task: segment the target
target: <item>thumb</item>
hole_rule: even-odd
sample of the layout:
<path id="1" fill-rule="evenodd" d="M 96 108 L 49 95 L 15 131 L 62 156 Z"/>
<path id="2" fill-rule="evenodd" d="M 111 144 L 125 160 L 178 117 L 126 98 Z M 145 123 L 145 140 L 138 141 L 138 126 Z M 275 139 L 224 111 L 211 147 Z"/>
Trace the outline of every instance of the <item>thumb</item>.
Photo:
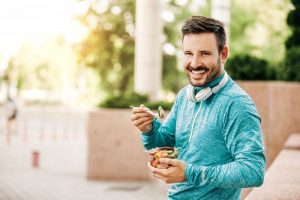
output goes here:
<path id="1" fill-rule="evenodd" d="M 151 110 L 143 104 L 141 104 L 140 107 L 144 109 L 142 110 L 144 110 L 146 111 Z"/>
<path id="2" fill-rule="evenodd" d="M 176 159 L 164 158 L 160 158 L 159 161 L 160 164 L 171 165 L 172 166 L 176 166 L 180 165 L 180 161 Z"/>

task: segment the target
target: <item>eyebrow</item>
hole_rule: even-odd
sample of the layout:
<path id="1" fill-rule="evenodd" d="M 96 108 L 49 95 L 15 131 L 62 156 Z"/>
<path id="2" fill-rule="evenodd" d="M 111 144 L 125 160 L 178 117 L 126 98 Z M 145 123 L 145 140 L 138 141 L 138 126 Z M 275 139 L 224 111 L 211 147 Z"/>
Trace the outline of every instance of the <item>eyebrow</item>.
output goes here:
<path id="1" fill-rule="evenodd" d="M 212 51 L 206 50 L 202 50 L 198 52 L 203 53 L 208 53 L 212 54 L 214 52 Z"/>
<path id="2" fill-rule="evenodd" d="M 207 50 L 201 50 L 196 52 L 205 53 L 213 54 L 213 51 Z M 186 53 L 193 52 L 191 50 L 185 50 L 184 53 Z"/>

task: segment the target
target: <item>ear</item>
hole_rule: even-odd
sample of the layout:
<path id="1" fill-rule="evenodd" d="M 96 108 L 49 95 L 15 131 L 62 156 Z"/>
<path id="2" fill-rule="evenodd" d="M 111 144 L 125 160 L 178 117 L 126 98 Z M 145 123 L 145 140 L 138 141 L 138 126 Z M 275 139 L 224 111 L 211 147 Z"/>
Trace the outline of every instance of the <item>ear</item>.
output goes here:
<path id="1" fill-rule="evenodd" d="M 227 46 L 225 46 L 221 52 L 220 55 L 221 63 L 224 64 L 225 64 L 226 61 L 228 56 L 229 50 Z"/>

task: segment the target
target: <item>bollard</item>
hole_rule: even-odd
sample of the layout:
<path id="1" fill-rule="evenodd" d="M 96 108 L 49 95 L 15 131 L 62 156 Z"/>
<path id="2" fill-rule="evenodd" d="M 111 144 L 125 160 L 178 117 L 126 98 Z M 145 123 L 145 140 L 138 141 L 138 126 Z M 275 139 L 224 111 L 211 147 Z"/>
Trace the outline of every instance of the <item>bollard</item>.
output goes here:
<path id="1" fill-rule="evenodd" d="M 42 127 L 44 126 L 40 127 L 40 133 L 39 137 L 41 144 L 44 140 L 44 127 Z"/>
<path id="2" fill-rule="evenodd" d="M 6 123 L 6 144 L 9 145 L 10 145 L 11 141 L 11 137 L 12 129 L 11 131 L 12 126 L 11 128 L 12 124 L 10 123 L 12 123 L 9 119 Z"/>
<path id="3" fill-rule="evenodd" d="M 23 142 L 26 143 L 28 142 L 28 128 L 27 123 L 25 120 L 23 123 Z"/>
<path id="4" fill-rule="evenodd" d="M 64 140 L 68 140 L 69 136 L 68 138 L 68 132 L 67 123 L 64 123 L 63 130 L 63 138 Z"/>
<path id="5" fill-rule="evenodd" d="M 56 141 L 57 137 L 56 131 L 55 128 L 52 128 L 52 141 Z"/>
<path id="6" fill-rule="evenodd" d="M 32 152 L 32 167 L 35 168 L 39 168 L 39 165 L 40 155 L 39 151 L 35 150 L 33 151 Z"/>

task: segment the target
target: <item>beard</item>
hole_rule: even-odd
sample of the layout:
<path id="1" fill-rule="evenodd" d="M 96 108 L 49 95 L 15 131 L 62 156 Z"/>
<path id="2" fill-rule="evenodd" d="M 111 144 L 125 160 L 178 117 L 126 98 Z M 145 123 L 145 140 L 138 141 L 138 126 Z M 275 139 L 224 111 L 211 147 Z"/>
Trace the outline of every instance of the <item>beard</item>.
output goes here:
<path id="1" fill-rule="evenodd" d="M 203 65 L 195 68 L 189 66 L 185 69 L 188 71 L 195 70 L 205 70 L 205 74 L 204 72 L 205 77 L 202 78 L 204 79 L 200 81 L 196 81 L 190 76 L 193 76 L 189 73 L 187 73 L 189 80 L 190 84 L 195 87 L 202 87 L 206 85 L 217 78 L 221 74 L 223 70 L 222 69 L 220 57 L 219 57 L 216 64 L 214 65 L 208 66 L 208 67 Z"/>

